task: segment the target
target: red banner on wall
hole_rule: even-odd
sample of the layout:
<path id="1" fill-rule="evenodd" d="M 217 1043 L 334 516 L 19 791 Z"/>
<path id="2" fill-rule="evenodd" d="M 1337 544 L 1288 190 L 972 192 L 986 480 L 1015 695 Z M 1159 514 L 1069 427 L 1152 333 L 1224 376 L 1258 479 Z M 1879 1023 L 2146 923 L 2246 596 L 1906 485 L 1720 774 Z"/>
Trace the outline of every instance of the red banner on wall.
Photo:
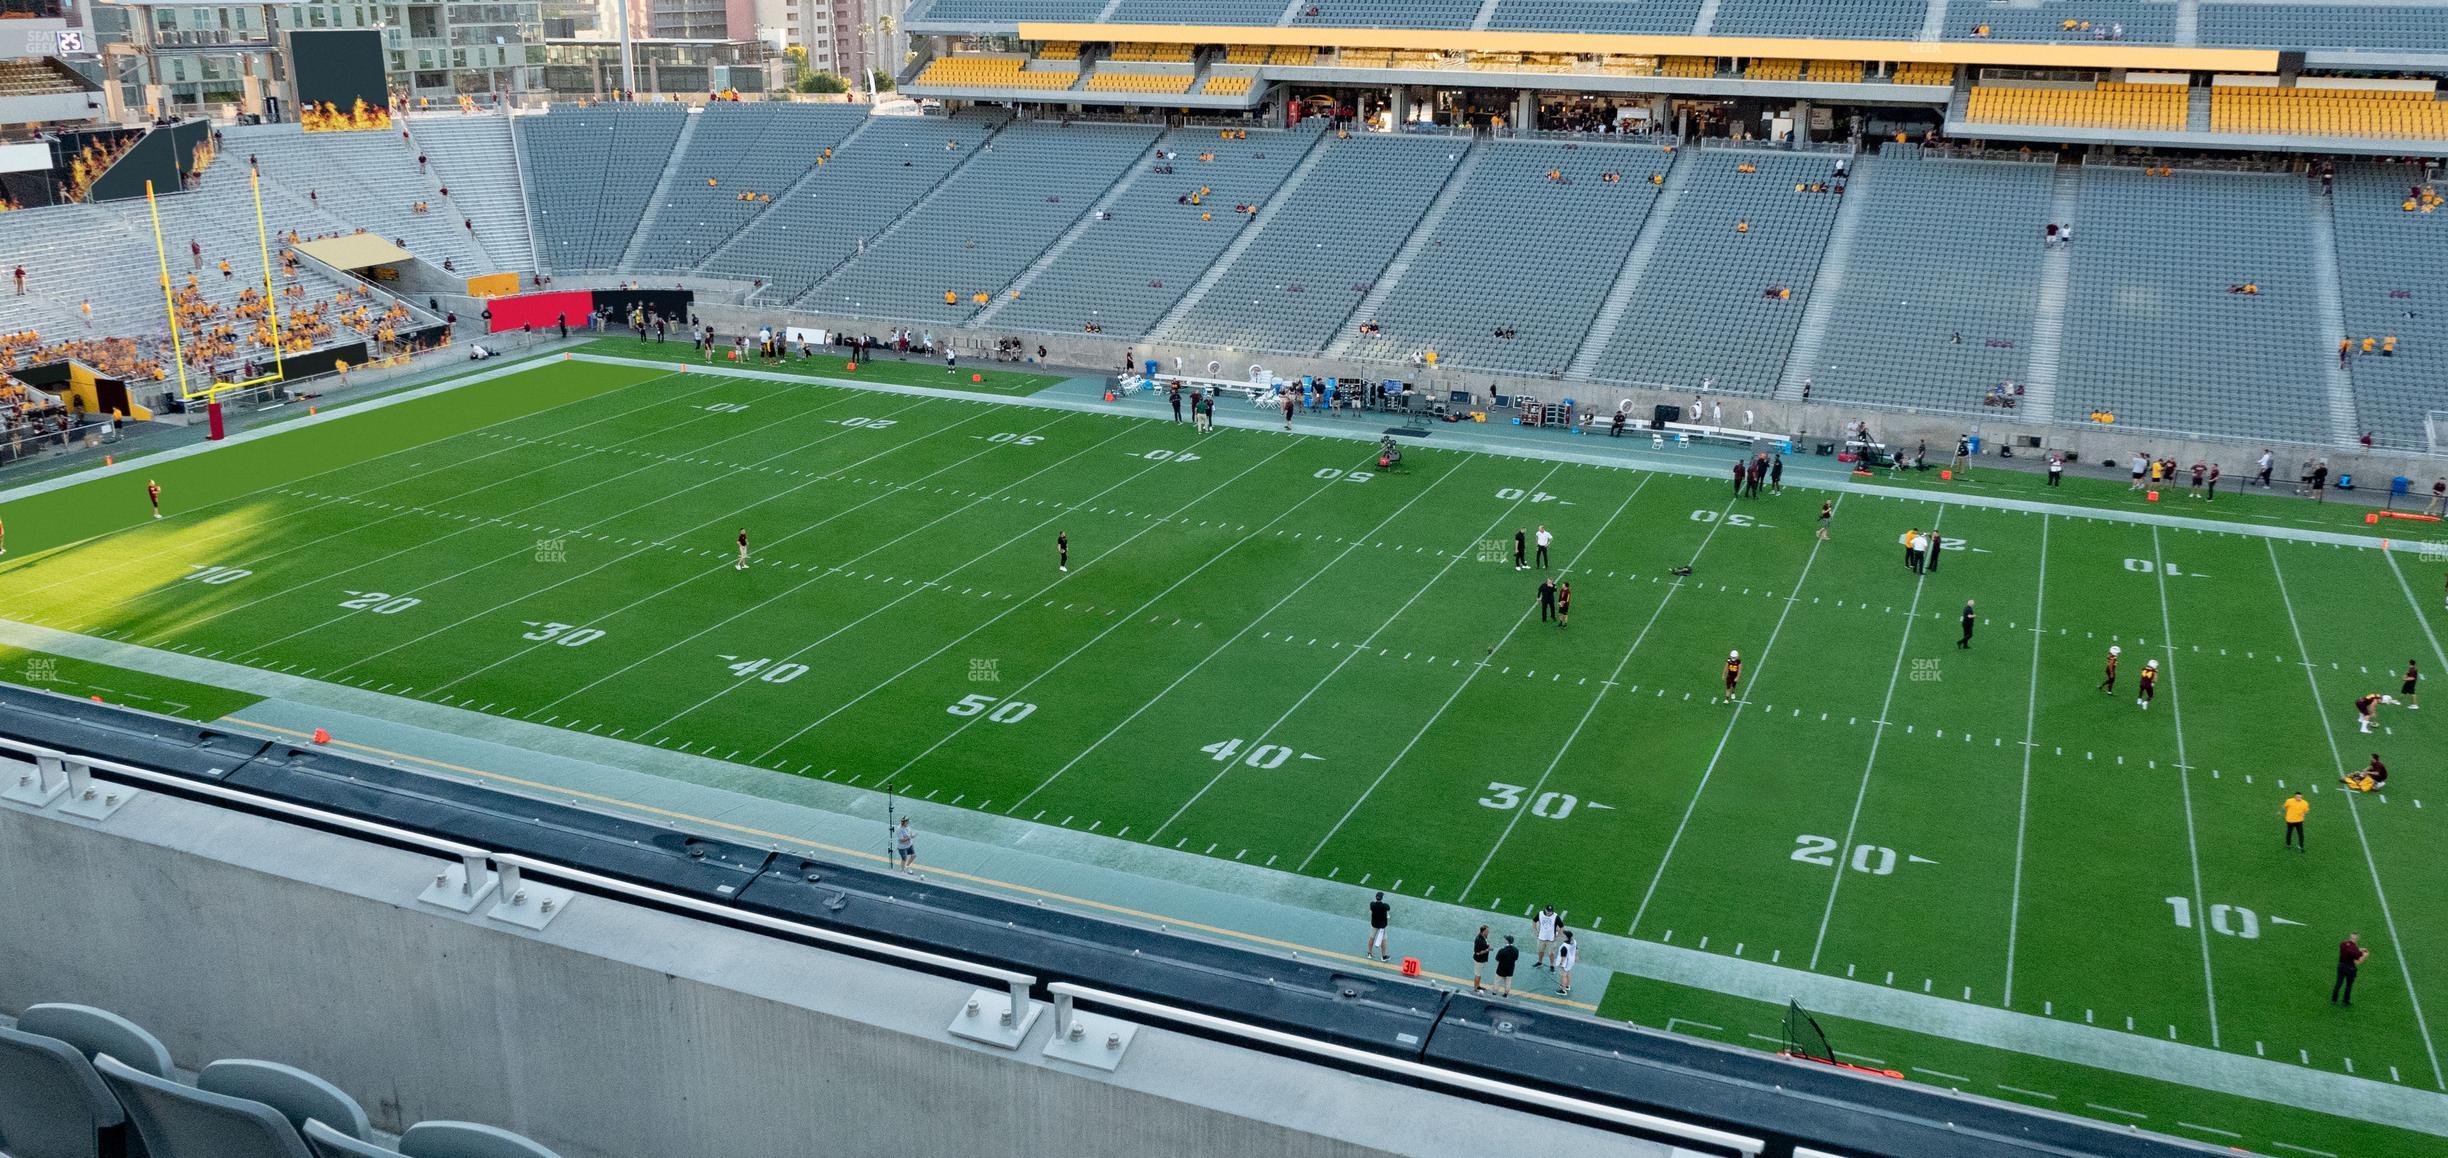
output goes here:
<path id="1" fill-rule="evenodd" d="M 490 313 L 488 332 L 500 332 L 531 327 L 538 330 L 552 329 L 565 319 L 573 329 L 583 328 L 593 305 L 593 294 L 589 291 L 557 291 L 492 299 L 488 306 Z"/>

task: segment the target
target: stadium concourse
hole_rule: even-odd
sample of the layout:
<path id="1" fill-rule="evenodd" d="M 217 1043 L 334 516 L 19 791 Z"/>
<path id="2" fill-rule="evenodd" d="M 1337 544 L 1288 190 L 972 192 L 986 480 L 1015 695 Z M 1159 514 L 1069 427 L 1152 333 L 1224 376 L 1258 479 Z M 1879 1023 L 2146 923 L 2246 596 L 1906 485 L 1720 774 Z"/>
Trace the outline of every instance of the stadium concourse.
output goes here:
<path id="1" fill-rule="evenodd" d="M 1529 1137 L 1538 1149 L 1750 1155 L 2428 1155 L 2448 1146 L 2448 890 L 2429 779 L 2448 740 L 2420 685 L 2448 665 L 2447 2 L 1582 0 L 916 0 L 899 103 L 593 96 L 407 113 L 361 133 L 259 123 L 130 127 L 199 142 L 157 208 L 103 195 L 0 213 L 1 361 L 0 763 L 0 926 L 91 926 L 103 953 L 0 937 L 0 1145 L 139 1137 L 158 1157 L 383 1153 L 788 1154 L 837 1129 L 846 1153 L 1438 1153 Z M 212 382 L 262 377 L 209 420 L 188 425 Z M 33 1088 L 74 1091 L 75 1116 L 24 1112 Z M 162 987 L 147 955 L 181 962 L 196 984 Z"/>

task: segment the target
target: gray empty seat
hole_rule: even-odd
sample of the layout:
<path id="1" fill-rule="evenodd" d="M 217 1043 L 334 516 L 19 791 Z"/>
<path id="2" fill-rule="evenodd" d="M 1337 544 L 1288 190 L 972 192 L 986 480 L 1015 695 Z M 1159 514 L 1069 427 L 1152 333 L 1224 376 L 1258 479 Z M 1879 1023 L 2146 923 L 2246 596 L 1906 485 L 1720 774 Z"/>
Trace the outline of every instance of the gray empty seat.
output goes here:
<path id="1" fill-rule="evenodd" d="M 314 1158 L 297 1131 L 280 1112 L 264 1104 L 204 1091 L 139 1071 L 106 1054 L 95 1058 L 93 1065 L 119 1099 L 151 1158 Z"/>
<path id="2" fill-rule="evenodd" d="M 360 1139 L 367 1136 L 371 1127 L 366 1114 L 355 1100 L 324 1079 L 294 1067 L 268 1061 L 233 1059 L 213 1062 L 198 1075 L 196 1088 L 213 1093 L 263 1103 L 282 1113 L 300 1131 L 309 1119 L 320 1121 Z"/>
<path id="3" fill-rule="evenodd" d="M 408 1158 L 559 1158 L 555 1152 L 520 1135 L 494 1127 L 470 1122 L 428 1121 L 411 1126 L 401 1137 L 400 1152 Z"/>
<path id="4" fill-rule="evenodd" d="M 107 1153 L 118 1153 L 126 1119 L 116 1099 L 84 1055 L 64 1041 L 0 1027 L 0 1136 L 12 1158 L 100 1158 Z"/>
<path id="5" fill-rule="evenodd" d="M 318 1158 L 398 1158 L 398 1151 L 347 1134 L 319 1120 L 308 1120 L 302 1128 L 303 1135 Z"/>
<path id="6" fill-rule="evenodd" d="M 108 1054 L 124 1064 L 157 1077 L 169 1078 L 174 1070 L 168 1051 L 157 1038 L 128 1019 L 100 1008 L 66 1003 L 48 1003 L 29 1006 L 20 1017 L 17 1027 L 19 1032 L 57 1039 L 76 1047 L 89 1061 L 99 1054 Z"/>

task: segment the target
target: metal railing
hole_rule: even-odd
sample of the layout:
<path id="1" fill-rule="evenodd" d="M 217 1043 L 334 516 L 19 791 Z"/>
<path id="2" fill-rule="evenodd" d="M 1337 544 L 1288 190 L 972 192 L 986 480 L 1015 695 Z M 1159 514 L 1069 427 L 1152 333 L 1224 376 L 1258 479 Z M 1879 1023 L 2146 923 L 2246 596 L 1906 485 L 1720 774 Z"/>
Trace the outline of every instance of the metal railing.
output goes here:
<path id="1" fill-rule="evenodd" d="M 1648 1135 L 1717 1148 L 1750 1158 L 1766 1150 L 1764 1140 L 1680 1122 L 1631 1110 L 1419 1062 L 1410 1061 L 1067 982 L 1055 982 L 1047 986 L 1054 998 L 1056 1040 L 1068 1035 L 1076 1002 L 1085 1001 L 1101 1008 L 1172 1023 L 1273 1050 L 1301 1054 L 1345 1067 L 1437 1086 L 1479 1097 L 1493 1098 L 1541 1110 L 1600 1122 Z"/>

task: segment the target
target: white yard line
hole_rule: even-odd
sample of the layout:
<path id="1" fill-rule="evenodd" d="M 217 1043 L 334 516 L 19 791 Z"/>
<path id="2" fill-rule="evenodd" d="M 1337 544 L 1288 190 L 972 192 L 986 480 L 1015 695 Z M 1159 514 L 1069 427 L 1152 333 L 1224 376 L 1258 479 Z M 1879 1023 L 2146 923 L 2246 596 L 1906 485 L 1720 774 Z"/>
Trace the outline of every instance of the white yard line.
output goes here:
<path id="1" fill-rule="evenodd" d="M 1926 588 L 1926 571 L 1916 576 L 1890 679 L 1873 730 L 1864 768 L 1839 850 L 1854 849 L 1859 823 L 1883 738 L 1888 728 L 1895 694 L 1903 671 L 1920 600 Z M 1843 882 L 1849 873 L 1844 864 L 1839 863 L 1832 870 L 1831 884 L 1808 964 L 1809 969 L 1817 969 Z M 1934 517 L 1931 529 L 1933 535 L 1940 535 L 1946 510 L 1942 507 Z"/>
<path id="2" fill-rule="evenodd" d="M 656 650 L 567 691 L 536 709 L 542 710 L 554 707 L 569 699 L 625 674 L 678 648 L 740 619 L 757 613 L 777 602 L 792 596 L 832 572 L 842 570 L 848 566 L 943 519 L 967 509 L 965 505 L 918 527 L 913 528 L 882 543 L 876 544 L 834 567 L 820 570 L 786 588 L 677 639 L 672 640 Z M 791 658 L 820 646 L 852 628 L 916 595 L 940 585 L 950 576 L 1018 540 L 1022 536 L 1015 536 L 959 564 L 926 582 L 801 647 Z M 1127 428 L 1092 443 L 980 497 L 971 502 L 984 501 L 984 497 L 1002 493 L 1106 445 L 1128 432 Z M 1117 487 L 1153 468 L 1152 464 L 1113 486 Z M 610 613 L 616 616 L 645 601 L 641 600 Z M 1086 501 L 1092 501 L 1115 488 L 1109 487 Z M 1032 429 L 1038 431 L 1050 429 L 1053 423 Z M 1021 535 L 1032 533 L 1038 528 L 1032 528 Z M 597 618 L 608 619 L 610 615 Z"/>
<path id="3" fill-rule="evenodd" d="M 2161 678 L 2168 682 L 2169 709 L 2174 727 L 2178 778 L 2187 831 L 2187 848 L 2193 886 L 2193 912 L 2207 913 L 2197 834 L 2190 791 L 2191 769 L 2185 746 L 2181 709 L 2181 696 L 2171 675 L 2176 649 L 2165 583 L 2167 567 L 2161 548 L 2159 529 L 2152 527 L 2154 576 L 2158 591 L 2166 653 L 2161 662 Z M 2206 1003 L 2212 1048 L 2220 1047 L 2220 1033 L 2209 942 L 2209 921 L 2195 920 L 2204 973 Z"/>
<path id="4" fill-rule="evenodd" d="M 1599 690 L 1554 755 L 1523 796 L 1534 802 L 1610 692 L 1618 685 L 1626 667 L 1673 598 L 1686 584 L 1678 581 L 1670 585 L 1653 610 L 1651 615 L 1601 685 Z M 1504 827 L 1456 897 L 1456 904 L 1465 902 L 1529 808 L 1513 808 Z M 1696 563 L 1734 508 L 1739 498 L 1730 501 L 1711 524 L 1687 562 Z"/>
<path id="5" fill-rule="evenodd" d="M 2444 651 L 2440 642 L 2410 585 L 2395 560 L 2393 551 L 2382 551 L 2383 557 L 2388 563 L 2409 603 L 2409 607 L 2440 663 L 2439 672 L 2448 673 L 2448 651 Z"/>
<path id="6" fill-rule="evenodd" d="M 564 491 L 503 514 L 389 551 L 372 559 L 349 563 L 337 569 L 185 622 L 162 633 L 163 637 L 191 630 L 215 619 L 347 574 L 363 571 L 385 561 L 472 532 L 506 524 L 527 511 L 572 497 L 664 465 L 651 462 L 568 491 Z M 658 495 L 572 529 L 580 531 L 618 520 L 679 495 L 746 472 L 747 468 L 739 468 L 701 480 L 680 490 Z M 497 555 L 449 574 L 393 593 L 397 595 L 428 591 L 494 564 L 532 554 L 535 548 L 531 545 Z M 265 649 L 358 614 L 352 610 L 274 638 L 248 644 L 247 651 L 258 655 Z M 860 428 L 841 428 L 764 460 L 786 456 Z M 713 445 L 772 431 L 772 427 L 747 429 L 708 445 Z M 794 415 L 794 419 L 824 413 L 825 405 Z M 334 675 L 370 657 L 360 657 L 330 673 Z M 921 441 L 941 431 L 936 431 L 911 442 Z"/>
<path id="7" fill-rule="evenodd" d="M 1183 573 L 1164 588 L 1098 632 L 1072 651 L 1023 683 L 1004 698 L 1015 699 L 1127 624 L 1131 623 L 1205 570 L 1321 495 L 1340 482 L 1340 477 L 1322 482 L 1249 535 L 1235 540 L 1223 549 Z M 887 785 L 946 744 L 957 738 L 984 717 L 974 714 L 887 774 L 879 783 Z M 1366 469 L 1375 456 L 1373 451 L 1369 458 L 1349 469 Z"/>
<path id="8" fill-rule="evenodd" d="M 1475 664 L 1447 697 L 1330 828 L 1296 867 L 1303 872 L 1400 764 L 1412 749 L 1445 714 L 1481 673 L 1488 669 L 1495 653 L 1511 640 L 1536 608 L 1535 604 L 1525 608 L 1483 659 Z M 1605 535 L 1638 492 L 1637 486 L 1581 546 L 1557 573 L 1566 575 Z"/>
<path id="9" fill-rule="evenodd" d="M 2027 718 L 2023 746 L 2020 790 L 2019 794 L 2004 987 L 2001 1006 L 2012 1008 L 2021 889 L 2028 823 L 2032 759 L 2037 746 L 2035 741 L 2037 692 L 2044 627 L 2046 571 L 2050 515 L 2042 515 L 2033 635 L 2033 649 L 2027 700 Z"/>
<path id="10" fill-rule="evenodd" d="M 1121 732 L 1124 728 L 1160 703 L 1209 662 L 1228 649 L 1307 589 L 1319 578 L 1338 565 L 1438 486 L 1458 472 L 1474 455 L 1466 454 L 1465 458 L 1440 475 L 1426 487 L 1422 488 L 1368 530 L 1352 538 L 1346 547 L 1327 563 L 1310 571 L 1302 580 L 1274 603 L 1253 617 L 1228 638 L 1187 668 L 1169 684 L 1132 711 L 1103 735 L 1069 759 L 1015 801 L 1014 808 L 1023 805 Z M 1150 841 L 1236 765 L 1226 761 L 1223 771 L 1219 771 L 1167 820 L 1149 833 Z M 1320 686 L 1375 638 L 1378 631 L 1372 631 L 1368 638 L 1353 647 L 1343 649 L 1344 655 L 1319 683 Z M 1273 724 L 1252 742 L 1252 750 L 1268 741 Z M 1315 690 L 1314 685 L 1309 694 L 1305 692 L 1295 706 L 1305 702 Z M 1507 511 L 1508 516 L 1524 500 L 1518 500 Z M 1458 555 L 1448 560 L 1447 569 L 1451 567 Z M 1380 625 L 1379 630 L 1394 620 L 1390 618 Z M 1440 579 L 1445 572 L 1441 569 L 1436 575 Z M 1556 468 L 1551 468 L 1547 477 L 1551 477 Z M 1437 580 L 1432 577 L 1429 586 Z M 1543 476 L 1540 485 L 1547 481 Z"/>
<path id="11" fill-rule="evenodd" d="M 559 586 L 634 558 L 674 539 L 680 539 L 710 527 L 734 525 L 734 521 L 742 516 L 737 510 L 716 518 L 704 520 L 682 535 L 668 535 L 650 542 L 626 554 L 618 556 L 586 571 L 538 590 L 521 594 L 415 639 L 396 645 L 388 651 L 420 641 L 433 635 L 534 598 Z M 865 507 L 897 496 L 921 484 L 926 480 L 974 461 L 1007 444 L 990 443 L 985 448 L 946 464 L 906 482 L 891 485 L 872 497 L 835 511 L 821 519 L 791 531 L 770 541 L 766 546 L 775 546 L 812 532 Z M 958 422 L 898 447 L 886 449 L 859 461 L 806 479 L 783 490 L 760 496 L 750 505 L 762 505 L 784 499 L 806 488 L 847 471 L 959 427 L 963 422 Z M 707 578 L 733 566 L 718 563 L 704 568 L 682 580 L 651 591 L 616 608 L 593 617 L 597 622 L 605 621 L 699 580 Z M 531 643 L 479 668 L 427 689 L 428 698 L 479 674 L 553 644 L 549 641 Z M 957 508 L 870 549 L 859 556 L 871 553 L 892 542 L 897 542 L 956 513 L 963 508 Z M 1015 481 L 999 489 L 1008 489 L 1040 473 L 1049 466 Z M 802 586 L 827 572 L 820 571 L 797 586 Z M 1051 427 L 1052 422 L 1030 430 L 1033 434 Z"/>
<path id="12" fill-rule="evenodd" d="M 177 511 L 159 522 L 145 521 L 121 532 L 146 529 L 180 535 L 176 544 L 183 550 L 200 545 L 208 546 L 228 539 L 261 538 L 261 528 L 251 525 L 191 538 L 176 530 L 199 513 L 282 489 L 294 488 L 310 480 L 359 467 L 369 466 L 411 450 L 430 449 L 437 443 L 477 435 L 497 427 L 553 412 L 549 410 L 531 413 L 308 476 L 263 487 L 189 511 Z M 282 512 L 281 517 L 290 519 L 336 504 L 348 502 L 407 482 L 474 464 L 492 456 L 518 450 L 528 443 L 520 441 L 406 476 L 381 481 L 353 495 L 328 498 L 297 510 Z M 30 595 L 68 583 L 89 584 L 97 577 L 124 568 L 156 562 L 159 557 L 149 552 L 138 557 L 81 571 L 60 580 L 18 590 L 17 595 Z M 267 555 L 241 560 L 250 567 L 413 512 L 405 510 L 371 523 L 353 523 L 340 531 L 288 545 Z M 579 430 L 639 413 L 634 410 L 615 413 L 567 429 Z M 495 479 L 452 496 L 456 499 L 536 471 L 530 471 L 502 479 Z M 112 608 L 156 592 L 148 590 L 101 605 Z M 639 438 L 661 437 L 677 427 L 667 427 Z M 108 532 L 83 542 L 90 543 L 111 537 Z M 636 384 L 643 387 L 663 380 L 658 378 Z"/>
<path id="13" fill-rule="evenodd" d="M 2444 1074 L 2414 983 L 2404 940 L 2399 936 L 2357 801 L 2357 792 L 2343 793 L 2367 866 L 2391 944 L 2389 948 L 2398 961 L 2418 1031 L 2433 1069 L 2436 1087 L 2448 1091 L 2448 1074 Z M 2303 669 L 2312 695 L 2314 712 L 2320 720 L 2335 766 L 2347 767 L 2321 693 L 2273 542 L 2264 541 L 2296 641 L 2297 650 L 2304 660 Z"/>
<path id="14" fill-rule="evenodd" d="M 1070 575 L 1062 575 L 1021 599 L 1013 601 L 1011 606 L 975 626 L 858 695 L 843 702 L 757 755 L 756 760 L 761 762 L 776 751 L 880 691 L 1017 611 L 1035 604 L 1048 593 L 1069 579 Z M 1163 516 L 1149 521 L 1148 525 L 1126 537 L 1104 551 L 1083 561 L 1081 572 L 1119 551 L 1160 527 L 1169 525 L 1185 512 L 1226 489 L 1294 447 L 1308 441 L 1302 437 L 1285 441 L 1278 449 L 1244 468 L 1205 492 L 1188 500 Z M 1004 549 L 1023 536 L 1037 532 L 1069 510 L 1075 510 L 1091 499 L 1067 509 L 985 553 L 989 555 Z M 1136 473 L 1116 483 L 1116 487 L 1126 485 L 1136 478 Z M 655 727 L 659 729 L 688 713 L 683 712 Z M 703 702 L 709 703 L 731 689 L 726 688 Z M 1251 535 L 1235 541 L 1235 545 L 1255 536 Z M 879 781 L 876 787 L 881 788 L 886 781 Z M 1155 463 L 1139 472 L 1154 468 Z"/>
<path id="15" fill-rule="evenodd" d="M 1723 732 L 1660 859 L 1659 863 L 1623 936 L 1628 939 L 1633 938 L 1670 864 L 1673 856 L 1728 744 L 1732 732 L 1749 702 L 1748 697 L 1738 696 Z M 1752 668 L 1752 677 L 1755 682 L 1766 663 L 1793 607 L 1798 604 L 1810 571 L 1827 540 L 1815 539 L 1790 594 Z M 1843 500 L 1841 496 L 1833 501 L 1841 508 Z"/>
<path id="16" fill-rule="evenodd" d="M 1466 550 L 1448 556 L 1443 566 L 1358 644 L 1343 649 L 1343 656 L 1289 707 L 1263 729 L 1253 741 L 1251 750 L 1269 742 L 1275 733 L 1317 693 L 1336 677 L 1353 658 L 1365 653 L 1383 631 L 1401 619 L 1417 601 L 1445 577 L 1471 551 Z M 1148 835 L 1151 842 L 1218 784 L 1238 764 L 1227 763 Z M 1528 500 L 1527 495 L 1541 491 L 1562 464 L 1554 464 L 1535 486 L 1524 491 L 1524 498 L 1515 500 L 1472 541 L 1479 542 L 1496 533 L 1503 523 L 1511 520 Z"/>

